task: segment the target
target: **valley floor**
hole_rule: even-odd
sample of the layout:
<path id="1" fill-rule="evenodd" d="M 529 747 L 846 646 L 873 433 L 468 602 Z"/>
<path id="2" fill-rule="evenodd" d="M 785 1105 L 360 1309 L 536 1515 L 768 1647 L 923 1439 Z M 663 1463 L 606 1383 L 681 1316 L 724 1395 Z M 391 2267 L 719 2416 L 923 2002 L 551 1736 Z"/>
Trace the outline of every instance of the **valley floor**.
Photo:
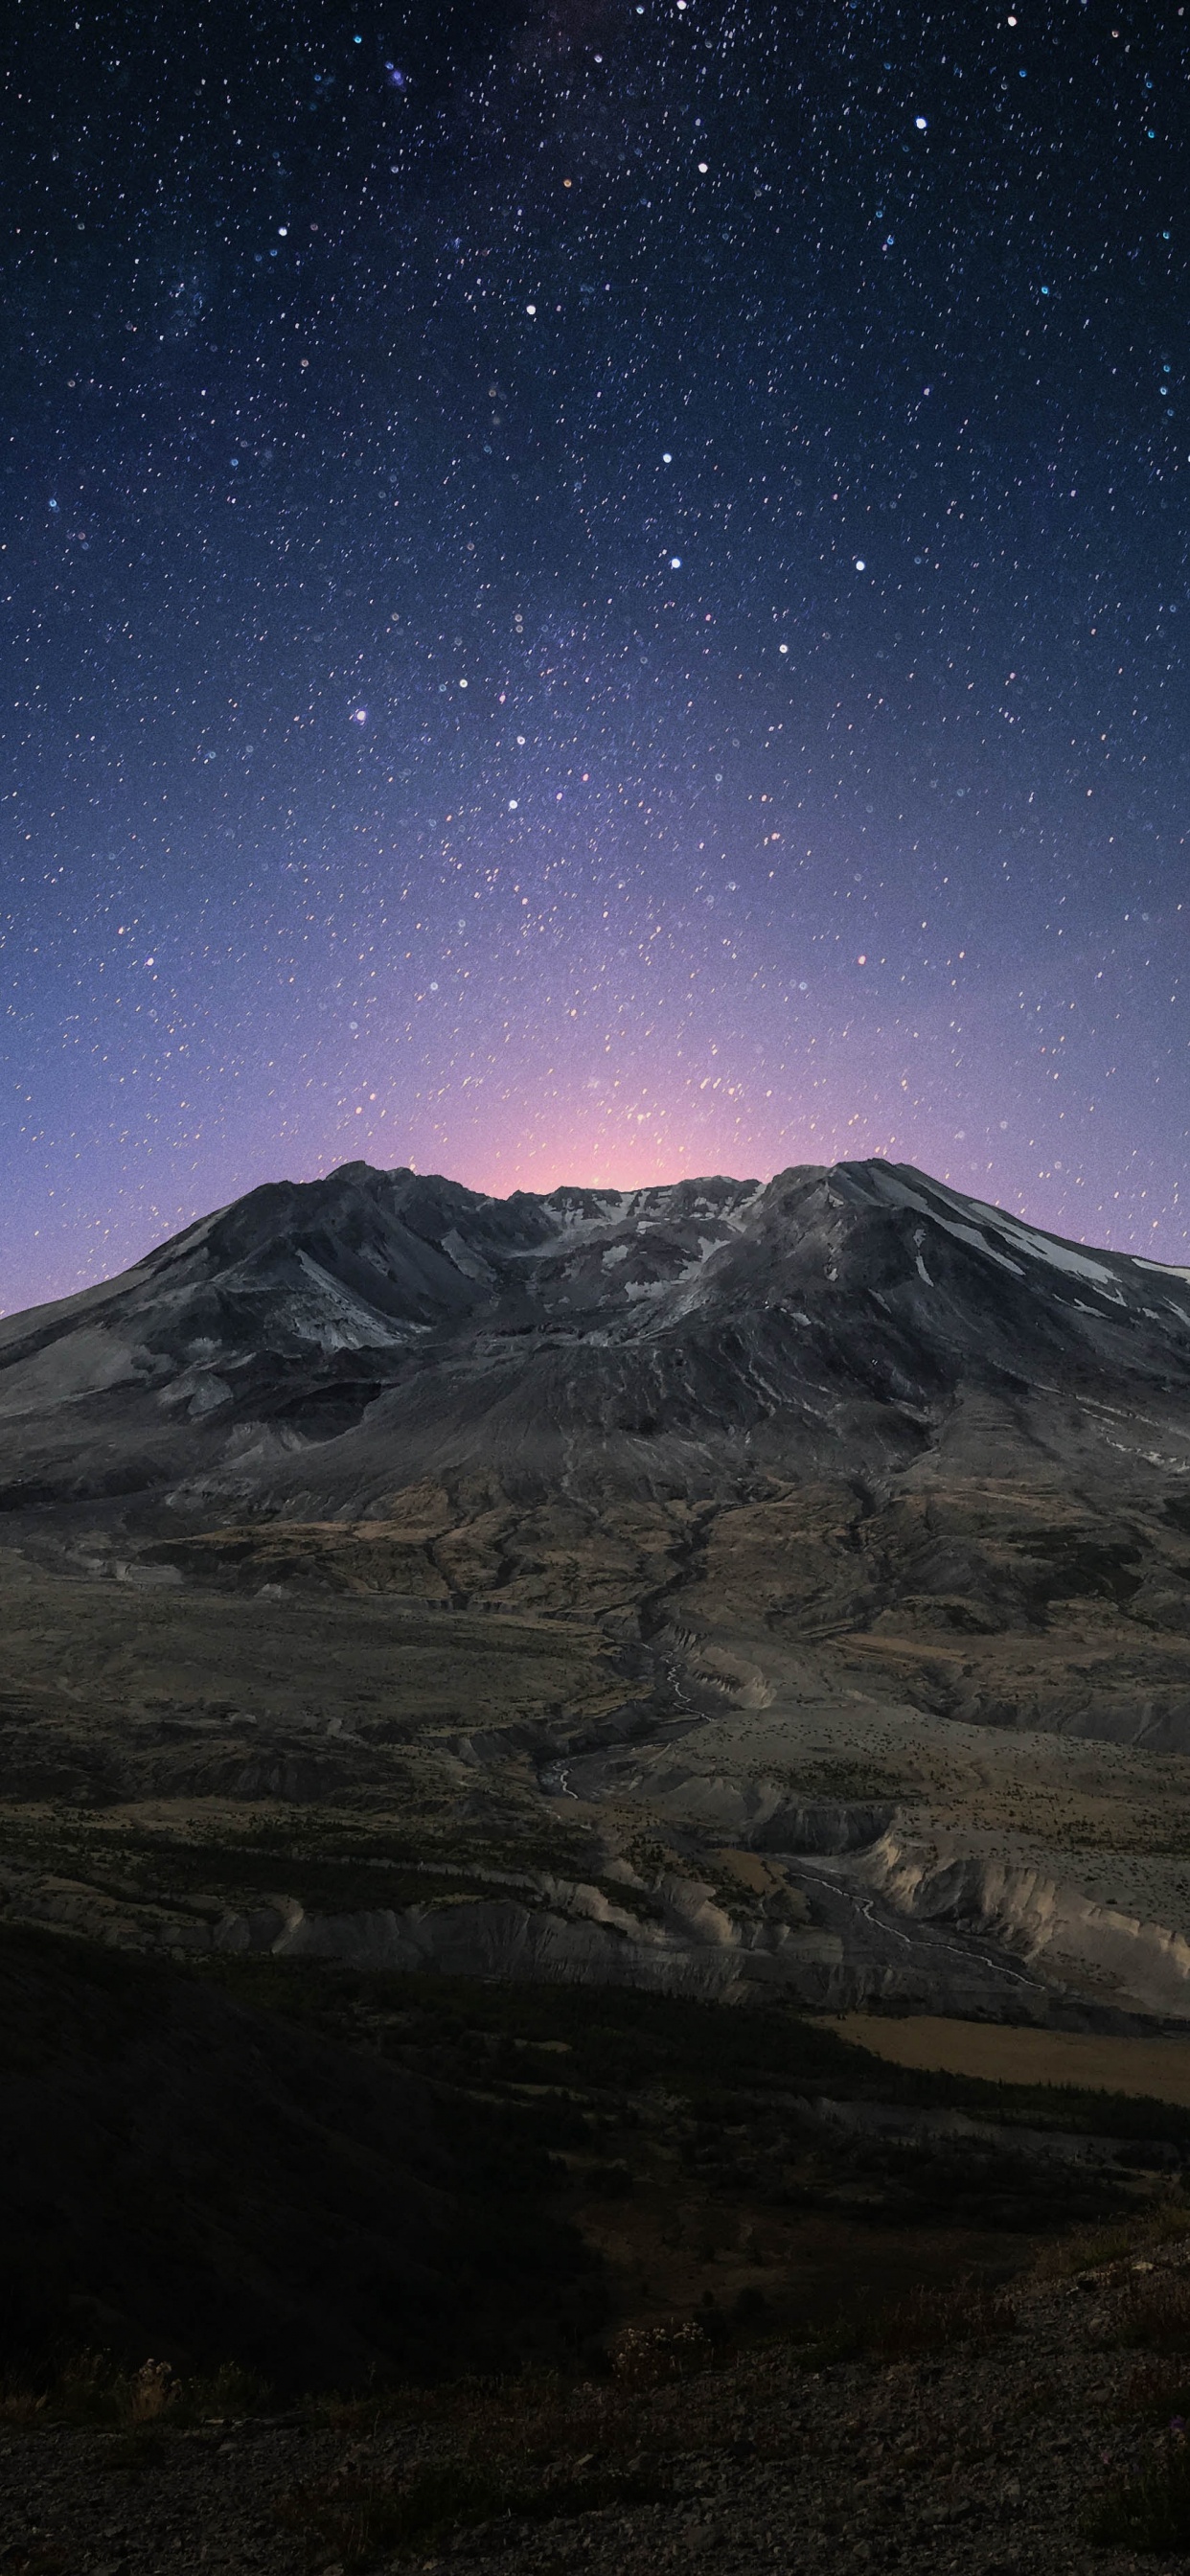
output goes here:
<path id="1" fill-rule="evenodd" d="M 886 2016 L 858 2013 L 838 2017 L 833 2026 L 845 2037 L 897 2065 L 1015 2084 L 1069 2085 L 1155 2099 L 1190 2107 L 1190 2041 L 1173 2035 L 1152 2039 L 969 2022 L 938 2015 Z"/>

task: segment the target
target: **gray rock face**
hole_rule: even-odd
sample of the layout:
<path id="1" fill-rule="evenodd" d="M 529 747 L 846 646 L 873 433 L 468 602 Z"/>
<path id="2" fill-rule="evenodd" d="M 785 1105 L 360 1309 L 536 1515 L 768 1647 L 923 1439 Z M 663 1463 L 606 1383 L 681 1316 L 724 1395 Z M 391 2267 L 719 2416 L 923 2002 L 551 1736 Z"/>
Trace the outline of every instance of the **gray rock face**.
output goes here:
<path id="1" fill-rule="evenodd" d="M 719 1178 L 627 1193 L 574 1189 L 495 1200 L 442 1180 L 348 1164 L 322 1182 L 268 1185 L 188 1230 L 117 1280 L 0 1325 L 0 1501 L 11 1510 L 184 1488 L 195 1508 L 224 1518 L 231 1503 L 343 1513 L 419 1476 L 497 1472 L 506 1491 L 610 1490 L 705 1494 L 760 1468 L 796 1478 L 854 1470 L 878 1485 L 934 1449 L 960 1446 L 970 1472 L 1016 1472 L 1027 1449 L 1072 1461 L 1113 1444 L 1118 1457 L 1190 1471 L 1190 1274 L 1065 1243 L 904 1168 L 874 1162 L 790 1169 L 765 1186 Z"/>

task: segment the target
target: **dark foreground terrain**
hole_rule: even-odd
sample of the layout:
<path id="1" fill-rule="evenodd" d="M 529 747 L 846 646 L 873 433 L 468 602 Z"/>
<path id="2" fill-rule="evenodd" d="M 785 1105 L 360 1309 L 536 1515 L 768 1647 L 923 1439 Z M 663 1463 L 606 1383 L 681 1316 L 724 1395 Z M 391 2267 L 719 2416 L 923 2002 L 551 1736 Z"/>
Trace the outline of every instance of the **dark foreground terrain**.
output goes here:
<path id="1" fill-rule="evenodd" d="M 0 1933 L 0 2270 L 4 2281 L 0 2456 L 0 2565 L 22 2576 L 158 2576 L 159 2569 L 303 2571 L 434 2564 L 450 2556 L 509 2571 L 668 2564 L 1045 2568 L 1128 2563 L 1075 2528 L 1088 2496 L 1148 2455 L 1190 2377 L 1190 2110 L 1157 2100 L 941 2074 L 887 2062 L 778 1998 L 738 2009 L 639 1992 L 376 1974 L 250 1955 L 179 1969 L 48 1932 Z"/>
<path id="2" fill-rule="evenodd" d="M 1176 2103 L 939 2074 L 886 2062 L 783 2001 L 736 2010 L 622 1989 L 599 1992 L 360 1971 L 247 1956 L 183 1970 L 16 1926 L 0 1931 L 0 2360 L 16 2384 L 51 2389 L 63 2362 L 100 2348 L 125 2372 L 152 2355 L 180 2375 L 247 2367 L 282 2396 L 540 2367 L 603 2370 L 618 2332 L 695 2320 L 718 2342 L 762 2329 L 821 2330 L 855 2297 L 887 2297 L 976 2268 L 999 2276 L 1020 2268 L 1037 2236 L 1128 2213 L 1171 2185 L 1190 2156 L 1190 2111 Z"/>
<path id="3" fill-rule="evenodd" d="M 591 2257 L 548 2204 L 549 2163 L 531 2138 L 512 2139 L 500 2115 L 481 2121 L 464 2095 L 446 2099 L 376 2054 L 302 2028 L 291 2016 L 245 2010 L 219 1987 L 76 1941 L 10 1928 L 0 1941 L 0 2368 L 34 2374 L 80 2348 L 102 2346 L 128 2364 L 152 2353 L 183 2369 L 211 2369 L 228 2359 L 283 2388 L 360 2383 L 370 2374 L 421 2376 L 552 2350 L 598 2297 Z"/>
<path id="4" fill-rule="evenodd" d="M 607 2576 L 709 2566 L 733 2576 L 757 2569 L 971 2571 L 971 2576 L 1122 2576 L 1140 2562 L 1171 2574 L 1190 2565 L 1190 2478 L 1183 2435 L 1190 2297 L 1183 2209 L 1156 2228 L 1089 2241 L 1007 2292 L 934 2294 L 876 2314 L 839 2345 L 773 2343 L 723 2361 L 692 2338 L 640 2337 L 622 2347 L 618 2370 L 598 2380 L 510 2383 L 263 2417 L 188 2421 L 142 2375 L 140 2419 L 109 2429 L 12 2422 L 0 2432 L 7 2567 L 26 2576 L 159 2576 L 234 2576 L 468 2565 L 479 2576 L 557 2576 L 579 2564 Z"/>

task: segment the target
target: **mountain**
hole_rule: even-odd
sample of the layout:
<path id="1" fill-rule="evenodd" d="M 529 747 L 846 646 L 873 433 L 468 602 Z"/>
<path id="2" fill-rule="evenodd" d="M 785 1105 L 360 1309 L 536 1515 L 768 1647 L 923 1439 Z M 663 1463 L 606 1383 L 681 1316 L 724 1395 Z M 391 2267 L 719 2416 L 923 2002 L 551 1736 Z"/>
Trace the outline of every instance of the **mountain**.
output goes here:
<path id="1" fill-rule="evenodd" d="M 1015 1472 L 1025 1456 L 1117 1481 L 1143 1464 L 1190 1468 L 1190 1273 L 1061 1241 L 905 1168 L 875 1162 L 789 1169 L 766 1185 L 717 1178 L 631 1192 L 569 1189 L 497 1200 L 438 1179 L 348 1164 L 320 1182 L 268 1185 L 190 1228 L 114 1281 L 0 1323 L 1 1504 L 9 1511 L 163 1497 L 217 1519 L 234 1506 L 364 1513 L 399 1486 L 486 1473 L 525 1496 L 569 1489 L 703 1497 L 767 1471 L 798 1480 L 843 1471 L 874 1481 L 952 1456 L 985 1473 Z"/>
<path id="2" fill-rule="evenodd" d="M 620 1981 L 714 1995 L 785 1983 L 812 2004 L 889 2000 L 983 2014 L 1190 2013 L 1190 1272 L 1062 1241 L 905 1167 L 869 1162 L 623 1192 L 572 1188 L 499 1200 L 439 1179 L 351 1164 L 314 1183 L 268 1185 L 184 1231 L 116 1280 L 0 1323 L 0 1910 L 121 1945 L 198 1956 L 243 1948 L 407 1970 Z"/>

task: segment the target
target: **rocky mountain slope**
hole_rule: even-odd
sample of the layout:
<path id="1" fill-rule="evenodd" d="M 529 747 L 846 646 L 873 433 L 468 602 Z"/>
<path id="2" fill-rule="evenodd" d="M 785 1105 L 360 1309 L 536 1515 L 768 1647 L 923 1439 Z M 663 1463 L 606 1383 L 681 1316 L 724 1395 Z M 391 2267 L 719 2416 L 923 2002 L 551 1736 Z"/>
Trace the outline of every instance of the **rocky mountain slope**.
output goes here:
<path id="1" fill-rule="evenodd" d="M 1190 1274 L 1061 1242 L 906 1169 L 873 1163 L 787 1170 L 766 1186 L 718 1179 L 623 1193 L 570 1189 L 497 1201 L 442 1180 L 348 1164 L 320 1183 L 269 1185 L 188 1230 L 118 1279 L 0 1326 L 0 1399 L 6 1508 L 173 1492 L 201 1507 L 234 1500 L 361 1514 L 415 1479 L 491 1474 L 521 1496 L 584 1492 L 705 1496 L 766 1469 L 799 1479 L 844 1469 L 874 1485 L 933 1456 L 985 1474 L 1020 1471 L 1023 1453 L 1094 1475 L 1151 1465 L 1190 1468 Z"/>
<path id="2" fill-rule="evenodd" d="M 7 1796 L 0 1893 L 12 1914 L 146 1947 L 249 1946 L 384 1965 L 637 1982 L 714 1995 L 785 1982 L 809 2002 L 844 2007 L 883 1997 L 971 2013 L 1190 2015 L 1190 1273 L 1062 1242 L 905 1168 L 875 1162 L 622 1193 L 571 1189 L 498 1201 L 436 1179 L 349 1166 L 311 1185 L 270 1185 L 191 1228 L 116 1281 L 0 1324 L 0 1584 L 7 1646 L 0 1719 Z"/>

